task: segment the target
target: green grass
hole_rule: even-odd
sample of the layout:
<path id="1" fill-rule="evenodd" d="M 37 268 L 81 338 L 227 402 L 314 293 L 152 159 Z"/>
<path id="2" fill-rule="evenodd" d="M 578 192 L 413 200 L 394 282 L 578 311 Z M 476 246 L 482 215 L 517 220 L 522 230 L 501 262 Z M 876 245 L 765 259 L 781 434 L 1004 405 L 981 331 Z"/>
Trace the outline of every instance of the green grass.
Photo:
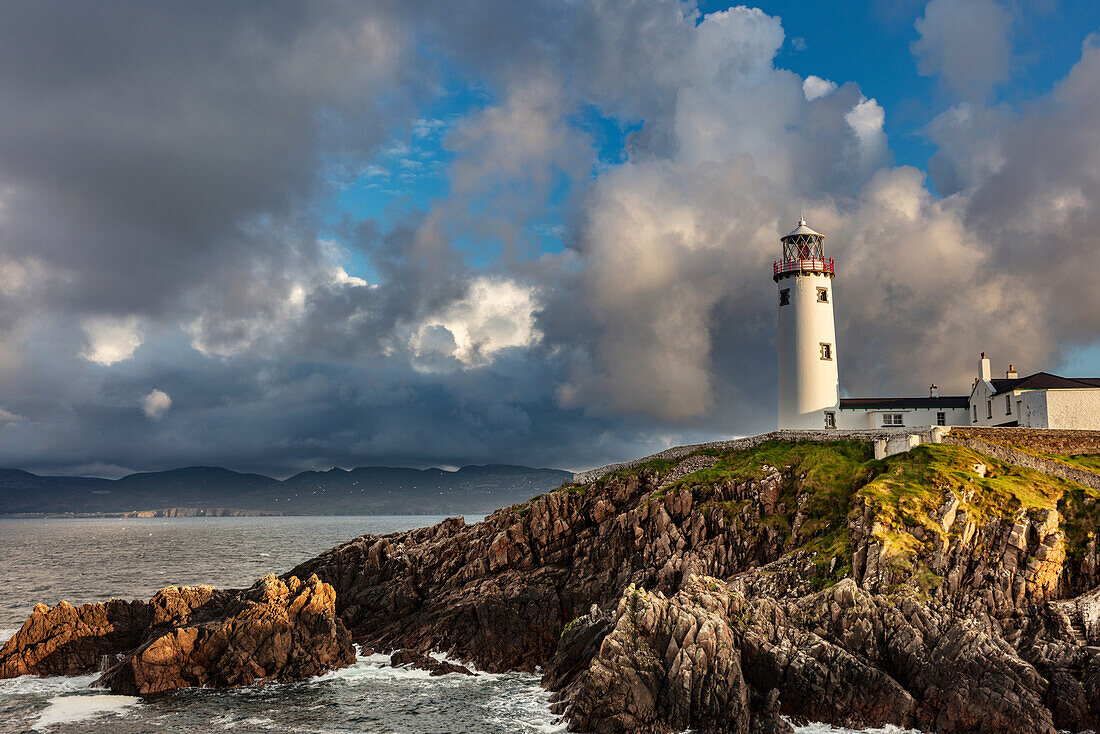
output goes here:
<path id="1" fill-rule="evenodd" d="M 935 517 L 948 489 L 961 500 L 959 510 L 980 527 L 993 518 L 1011 522 L 1020 509 L 1058 508 L 1065 518 L 1067 553 L 1079 556 L 1100 522 L 1100 492 L 1041 472 L 1009 464 L 960 446 L 943 444 L 923 445 L 881 461 L 875 460 L 870 444 L 851 441 L 813 442 L 768 441 L 754 448 L 734 451 L 705 450 L 696 453 L 717 457 L 716 464 L 684 477 L 649 498 L 660 502 L 669 490 L 691 490 L 698 510 L 710 521 L 720 517 L 729 525 L 744 525 L 744 533 L 769 527 L 780 534 L 788 551 L 800 549 L 817 569 L 813 584 L 823 588 L 851 573 L 852 543 L 848 524 L 869 509 L 875 534 L 884 547 L 884 561 L 924 595 L 933 591 L 944 581 L 924 563 L 945 533 Z M 748 499 L 731 499 L 726 487 L 761 481 L 776 470 L 783 474 L 776 512 L 763 518 L 744 511 L 755 503 Z M 663 475 L 678 462 L 658 459 L 608 476 L 628 477 L 653 468 Z M 1058 457 L 1077 461 L 1084 468 L 1100 469 L 1100 456 Z M 563 486 L 562 492 L 584 493 L 585 485 Z M 963 524 L 958 522 L 948 531 L 952 536 L 962 532 Z M 986 465 L 984 478 L 973 471 L 976 463 Z"/>
<path id="2" fill-rule="evenodd" d="M 1051 458 L 1066 464 L 1092 472 L 1100 474 L 1100 455 L 1094 454 L 1060 455 L 1062 454 L 1047 454 L 1046 457 Z"/>
<path id="3" fill-rule="evenodd" d="M 1033 470 L 1005 463 L 962 447 L 951 445 L 923 445 L 906 453 L 887 458 L 884 472 L 859 490 L 858 496 L 871 506 L 874 519 L 880 523 L 878 537 L 883 544 L 886 563 L 901 574 L 910 575 L 918 589 L 926 593 L 942 581 L 919 560 L 931 555 L 933 538 L 945 535 L 943 528 L 933 519 L 933 514 L 943 502 L 945 490 L 951 489 L 961 501 L 959 510 L 979 526 L 994 518 L 1011 522 L 1019 509 L 1043 509 L 1057 507 L 1066 519 L 1064 527 L 1068 554 L 1082 553 L 1089 533 L 1100 520 L 1100 505 L 1086 500 L 1098 494 L 1077 484 Z M 986 477 L 979 476 L 972 468 L 979 463 L 986 465 Z M 907 528 L 924 528 L 924 539 L 917 539 Z M 961 532 L 961 524 L 955 524 L 950 531 L 952 535 Z"/>
<path id="4" fill-rule="evenodd" d="M 617 470 L 601 478 L 600 481 L 604 481 L 609 478 L 624 478 L 640 474 L 644 471 L 651 469 L 657 470 L 658 474 L 662 474 L 666 472 L 680 460 L 652 459 L 652 460 L 631 468 Z"/>
<path id="5" fill-rule="evenodd" d="M 760 525 L 775 528 L 790 547 L 800 547 L 809 552 L 813 563 L 818 568 L 817 579 L 824 586 L 839 580 L 850 571 L 851 543 L 847 519 L 856 490 L 881 471 L 882 463 L 873 460 L 871 447 L 866 443 L 847 441 L 825 442 L 802 442 L 770 441 L 752 449 L 710 454 L 720 457 L 715 465 L 686 476 L 667 489 L 689 487 L 704 500 L 701 509 L 709 519 L 713 512 L 721 511 L 728 522 L 734 523 L 749 501 L 704 501 L 718 485 L 760 481 L 775 470 L 792 475 L 795 480 L 783 482 L 778 504 L 784 510 L 759 519 Z M 798 512 L 803 513 L 803 523 L 792 537 L 792 526 Z M 800 510 L 797 500 L 804 492 L 807 497 Z"/>
<path id="6" fill-rule="evenodd" d="M 1078 485 L 1037 471 L 1005 463 L 963 447 L 943 444 L 926 444 L 887 459 L 882 474 L 862 488 L 861 495 L 875 507 L 877 519 L 889 525 L 921 526 L 933 531 L 943 531 L 928 515 L 942 504 L 945 490 L 951 489 L 962 499 L 971 494 L 971 501 L 963 503 L 970 517 L 980 523 L 991 517 L 1011 519 L 1019 508 L 1054 508 L 1067 489 Z M 977 464 L 985 464 L 987 476 L 981 477 L 972 468 Z"/>

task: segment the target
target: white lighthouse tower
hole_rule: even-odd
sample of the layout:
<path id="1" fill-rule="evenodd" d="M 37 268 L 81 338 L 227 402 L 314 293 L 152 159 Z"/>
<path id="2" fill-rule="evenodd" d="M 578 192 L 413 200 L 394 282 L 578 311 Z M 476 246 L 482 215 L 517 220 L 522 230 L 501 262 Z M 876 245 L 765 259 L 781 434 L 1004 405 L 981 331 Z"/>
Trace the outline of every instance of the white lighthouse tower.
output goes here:
<path id="1" fill-rule="evenodd" d="M 781 238 L 784 256 L 773 265 L 773 278 L 778 286 L 778 424 L 781 429 L 818 429 L 835 427 L 839 401 L 837 355 L 833 311 L 833 259 L 825 257 L 823 242 L 825 236 L 809 228 L 804 219 L 800 219 L 798 227 Z"/>

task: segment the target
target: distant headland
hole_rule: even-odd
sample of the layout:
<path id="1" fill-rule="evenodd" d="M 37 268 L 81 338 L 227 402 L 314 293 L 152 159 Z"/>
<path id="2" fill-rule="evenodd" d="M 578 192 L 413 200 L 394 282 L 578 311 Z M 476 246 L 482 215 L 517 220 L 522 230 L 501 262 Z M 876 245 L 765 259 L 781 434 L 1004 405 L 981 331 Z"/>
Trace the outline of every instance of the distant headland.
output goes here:
<path id="1" fill-rule="evenodd" d="M 391 467 L 359 467 L 351 470 L 305 471 L 281 481 L 261 474 L 235 472 L 224 468 L 197 466 L 166 471 L 131 474 L 116 480 L 91 477 L 43 476 L 17 469 L 0 469 L 0 517 L 210 517 L 264 515 L 435 514 L 486 514 L 499 507 L 522 501 L 572 480 L 572 472 L 507 465 L 468 466 L 453 471 Z"/>

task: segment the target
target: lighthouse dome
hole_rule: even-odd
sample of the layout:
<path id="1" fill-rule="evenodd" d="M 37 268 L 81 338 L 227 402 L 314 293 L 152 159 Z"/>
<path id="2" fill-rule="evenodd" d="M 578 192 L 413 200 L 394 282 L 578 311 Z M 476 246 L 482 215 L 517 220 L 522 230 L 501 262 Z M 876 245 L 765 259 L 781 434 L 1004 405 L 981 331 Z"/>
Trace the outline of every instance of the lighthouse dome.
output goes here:
<path id="1" fill-rule="evenodd" d="M 781 238 L 783 240 L 801 235 L 808 235 L 818 237 L 825 237 L 825 235 L 814 230 L 807 226 L 807 224 L 804 218 L 800 218 L 797 228 Z"/>

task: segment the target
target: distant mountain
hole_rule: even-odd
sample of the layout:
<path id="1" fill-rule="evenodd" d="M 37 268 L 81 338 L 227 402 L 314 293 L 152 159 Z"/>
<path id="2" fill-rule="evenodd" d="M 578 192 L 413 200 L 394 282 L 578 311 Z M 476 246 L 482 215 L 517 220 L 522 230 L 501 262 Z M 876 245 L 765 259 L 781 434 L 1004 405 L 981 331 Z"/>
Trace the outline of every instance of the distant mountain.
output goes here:
<path id="1" fill-rule="evenodd" d="M 116 480 L 86 477 L 41 476 L 17 469 L 0 469 L 0 514 L 112 514 L 172 509 L 174 514 L 182 514 L 178 508 L 218 508 L 218 515 L 229 509 L 238 513 L 329 514 L 484 514 L 557 487 L 573 478 L 571 472 L 506 465 L 464 466 L 455 472 L 386 467 L 361 467 L 350 470 L 306 471 L 283 480 L 216 467 L 189 467 L 167 471 L 131 474 Z M 197 514 L 216 514 L 212 509 Z"/>

